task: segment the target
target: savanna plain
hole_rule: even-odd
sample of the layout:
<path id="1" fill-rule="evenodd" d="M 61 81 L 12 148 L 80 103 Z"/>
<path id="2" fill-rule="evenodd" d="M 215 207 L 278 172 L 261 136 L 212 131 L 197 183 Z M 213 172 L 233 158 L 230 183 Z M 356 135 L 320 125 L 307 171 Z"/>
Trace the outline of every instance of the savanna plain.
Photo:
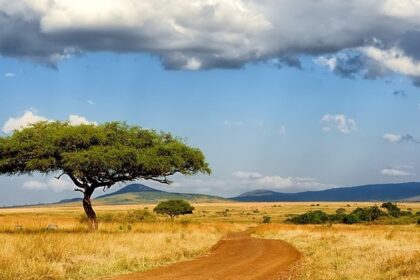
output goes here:
<path id="1" fill-rule="evenodd" d="M 348 214 L 358 207 L 372 206 L 376 203 L 313 202 L 289 203 L 245 203 L 222 202 L 193 204 L 195 213 L 172 219 L 152 213 L 155 205 L 99 206 L 95 207 L 99 221 L 99 231 L 89 232 L 80 205 L 0 209 L 0 279 L 96 279 L 101 277 L 148 270 L 173 263 L 192 259 L 204 254 L 224 236 L 230 232 L 244 231 L 251 227 L 253 237 L 285 240 L 302 252 L 302 257 L 291 269 L 289 279 L 420 279 L 420 225 L 402 220 L 345 225 L 346 224 L 298 225 L 285 223 L 286 219 L 294 215 L 316 210 L 321 210 L 331 215 L 343 207 Z M 402 203 L 398 206 L 404 210 L 408 209 L 413 212 L 420 212 L 420 203 Z"/>

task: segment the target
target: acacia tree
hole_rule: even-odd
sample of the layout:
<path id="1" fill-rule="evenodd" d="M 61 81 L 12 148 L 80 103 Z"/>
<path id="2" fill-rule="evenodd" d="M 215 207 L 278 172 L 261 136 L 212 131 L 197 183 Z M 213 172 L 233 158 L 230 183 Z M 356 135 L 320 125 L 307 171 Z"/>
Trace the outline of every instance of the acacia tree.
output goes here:
<path id="1" fill-rule="evenodd" d="M 166 201 L 160 202 L 154 209 L 153 211 L 159 214 L 169 215 L 171 219 L 179 215 L 192 214 L 194 209 L 194 207 L 190 205 L 190 203 L 186 201 L 182 200 L 168 200 Z"/>
<path id="2" fill-rule="evenodd" d="M 55 178 L 59 179 L 64 175 L 69 177 L 75 186 L 75 190 L 83 193 L 83 207 L 90 224 L 91 229 L 97 229 L 97 223 L 96 214 L 92 207 L 91 197 L 95 189 L 100 188 L 106 189 L 118 182 L 126 182 L 141 179 L 155 181 L 166 184 L 172 183 L 167 177 L 177 173 L 192 175 L 200 172 L 210 174 L 211 171 L 200 149 L 189 147 L 183 140 L 168 133 L 154 131 L 135 126 L 130 126 L 120 122 L 113 122 L 96 125 L 85 125 L 73 126 L 66 122 L 56 122 L 40 122 L 4 137 L 0 137 L 0 174 L 11 175 L 31 174 L 37 172 L 44 174 L 60 174 Z"/>

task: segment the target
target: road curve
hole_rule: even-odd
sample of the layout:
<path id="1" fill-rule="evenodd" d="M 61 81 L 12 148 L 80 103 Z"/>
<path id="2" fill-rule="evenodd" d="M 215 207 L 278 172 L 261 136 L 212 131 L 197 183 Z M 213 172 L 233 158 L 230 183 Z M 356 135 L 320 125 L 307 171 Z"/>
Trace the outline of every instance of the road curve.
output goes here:
<path id="1" fill-rule="evenodd" d="M 144 272 L 136 273 L 121 276 L 109 277 L 100 279 L 107 280 L 203 280 L 272 280 L 283 279 L 287 276 L 290 266 L 298 260 L 301 255 L 298 250 L 288 243 L 280 240 L 258 239 L 250 237 L 249 232 L 231 234 L 217 243 L 208 254 L 190 261 L 182 262 Z"/>

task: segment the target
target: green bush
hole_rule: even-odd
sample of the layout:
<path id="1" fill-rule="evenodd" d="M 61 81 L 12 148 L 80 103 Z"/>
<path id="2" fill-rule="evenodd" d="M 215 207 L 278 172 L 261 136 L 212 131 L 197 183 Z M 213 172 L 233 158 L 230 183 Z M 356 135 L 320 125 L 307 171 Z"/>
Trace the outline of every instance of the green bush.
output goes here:
<path id="1" fill-rule="evenodd" d="M 408 211 L 401 211 L 400 214 L 400 216 L 411 216 L 414 214 L 412 212 Z"/>
<path id="2" fill-rule="evenodd" d="M 357 215 L 353 214 L 348 214 L 350 215 L 346 215 L 343 221 L 344 224 L 351 224 L 360 223 L 361 221 Z"/>
<path id="3" fill-rule="evenodd" d="M 401 213 L 401 209 L 398 207 L 396 203 L 386 202 L 381 205 L 381 207 L 387 209 L 389 215 L 390 215 L 396 218 L 400 217 Z"/>
<path id="4" fill-rule="evenodd" d="M 300 224 L 321 224 L 325 223 L 329 221 L 329 216 L 324 212 L 320 210 L 316 210 L 314 211 L 310 211 L 301 215 L 296 216 L 292 218 L 288 219 L 288 221 L 293 223 Z"/>
<path id="5" fill-rule="evenodd" d="M 262 223 L 267 224 L 271 223 L 271 217 L 269 216 L 263 216 Z"/>
<path id="6" fill-rule="evenodd" d="M 353 214 L 357 216 L 361 221 L 365 221 L 368 222 L 377 220 L 380 216 L 384 214 L 377 206 L 373 206 L 371 207 L 361 208 L 359 207 L 352 212 L 351 214 Z"/>
<path id="7" fill-rule="evenodd" d="M 347 215 L 345 214 L 332 214 L 334 215 L 329 215 L 329 220 L 334 223 L 343 223 Z"/>

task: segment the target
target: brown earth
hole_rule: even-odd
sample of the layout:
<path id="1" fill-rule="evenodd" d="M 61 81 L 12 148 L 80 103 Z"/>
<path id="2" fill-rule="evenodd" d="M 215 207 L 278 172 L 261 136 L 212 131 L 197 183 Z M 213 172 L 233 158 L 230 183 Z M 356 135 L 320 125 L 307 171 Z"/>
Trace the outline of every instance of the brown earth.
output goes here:
<path id="1" fill-rule="evenodd" d="M 290 244 L 280 240 L 258 239 L 250 237 L 250 231 L 245 232 L 230 234 L 215 245 L 208 254 L 193 260 L 174 264 L 144 272 L 106 278 L 101 279 L 106 280 L 190 280 L 275 280 L 287 278 L 289 269 L 301 256 L 300 252 Z"/>

